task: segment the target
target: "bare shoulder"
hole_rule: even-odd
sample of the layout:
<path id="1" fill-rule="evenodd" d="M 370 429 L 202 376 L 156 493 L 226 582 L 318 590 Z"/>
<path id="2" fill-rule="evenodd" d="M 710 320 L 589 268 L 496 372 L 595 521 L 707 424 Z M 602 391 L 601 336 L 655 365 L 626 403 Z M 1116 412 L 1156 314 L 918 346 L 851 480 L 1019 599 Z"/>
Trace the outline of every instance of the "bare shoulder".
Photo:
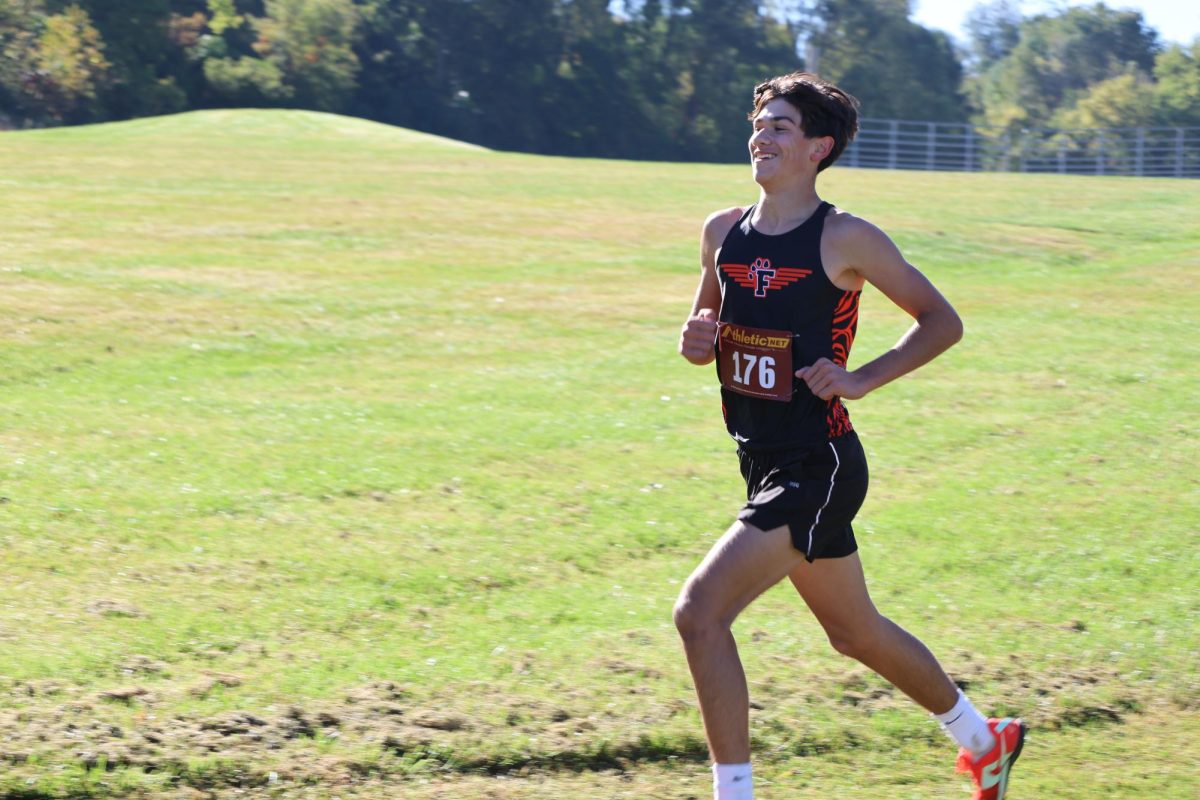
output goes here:
<path id="1" fill-rule="evenodd" d="M 877 226 L 865 219 L 835 207 L 826 217 L 825 229 L 831 242 L 839 251 L 862 252 L 877 247 L 890 245 L 891 241 L 887 234 Z"/>
<path id="2" fill-rule="evenodd" d="M 892 240 L 882 229 L 865 219 L 835 208 L 826 219 L 825 235 L 822 242 L 822 255 L 828 270 L 836 274 L 850 269 L 862 277 L 870 278 L 869 271 L 880 265 L 895 264 L 906 264 L 898 248 Z"/>
<path id="3" fill-rule="evenodd" d="M 720 247 L 728 233 L 737 223 L 747 207 L 730 207 L 712 212 L 704 221 L 702 237 L 706 245 L 714 250 Z"/>
<path id="4" fill-rule="evenodd" d="M 865 219 L 835 208 L 826 218 L 825 232 L 821 245 L 822 259 L 828 276 L 835 285 L 848 290 L 861 289 L 865 281 L 876 283 L 885 271 L 911 269 L 892 240 L 882 229 Z"/>

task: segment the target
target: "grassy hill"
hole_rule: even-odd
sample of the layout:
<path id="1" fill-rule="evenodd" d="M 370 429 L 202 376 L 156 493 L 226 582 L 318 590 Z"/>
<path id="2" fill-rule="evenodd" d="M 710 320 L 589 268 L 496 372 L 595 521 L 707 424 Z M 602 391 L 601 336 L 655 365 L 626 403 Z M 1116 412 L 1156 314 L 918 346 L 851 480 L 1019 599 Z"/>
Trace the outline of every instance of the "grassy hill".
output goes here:
<path id="1" fill-rule="evenodd" d="M 359 120 L 297 111 L 211 111 L 99 126 L 0 134 L 0 798 L 109 797 L 701 798 L 710 791 L 698 713 L 669 613 L 681 581 L 738 509 L 741 489 L 711 370 L 690 368 L 674 347 L 696 283 L 698 226 L 708 211 L 756 199 L 746 167 L 575 160 L 499 153 Z M 873 487 L 856 528 L 876 604 L 930 645 L 983 709 L 1021 714 L 1034 724 L 1012 797 L 1181 798 L 1200 782 L 1198 643 L 1197 343 L 1200 183 L 1167 180 L 833 170 L 820 182 L 824 197 L 881 225 L 952 300 L 966 321 L 966 340 L 936 363 L 850 406 L 872 463 Z M 958 798 L 969 794 L 951 768 L 953 749 L 922 711 L 831 649 L 795 594 L 777 587 L 736 625 L 750 682 L 760 796 L 771 798 Z M 872 358 L 900 337 L 908 321 L 868 289 L 851 365 Z"/>

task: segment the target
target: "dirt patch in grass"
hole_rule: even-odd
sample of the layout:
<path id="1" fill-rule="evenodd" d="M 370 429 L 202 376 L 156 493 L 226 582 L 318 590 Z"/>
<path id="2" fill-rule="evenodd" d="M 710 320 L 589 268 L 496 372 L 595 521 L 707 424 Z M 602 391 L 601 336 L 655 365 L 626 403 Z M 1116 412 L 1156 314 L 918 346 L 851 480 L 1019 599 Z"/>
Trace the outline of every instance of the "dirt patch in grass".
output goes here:
<path id="1" fill-rule="evenodd" d="M 680 758 L 699 761 L 707 755 L 699 739 L 674 744 L 637 735 L 610 741 L 615 726 L 550 703 L 499 700 L 500 721 L 484 720 L 451 709 L 413 703 L 403 688 L 391 682 L 375 682 L 354 688 L 339 700 L 255 711 L 234 710 L 208 716 L 179 714 L 163 719 L 154 711 L 162 704 L 159 694 L 134 684 L 88 695 L 53 681 L 14 683 L 11 695 L 24 699 L 76 698 L 49 707 L 34 703 L 25 708 L 0 711 L 0 761 L 13 767 L 64 764 L 89 770 L 111 771 L 124 768 L 174 775 L 178 785 L 206 789 L 224 786 L 268 786 L 275 783 L 343 785 L 369 775 L 461 772 L 496 775 L 568 770 L 614 769 L 632 763 Z M 112 722 L 115 708 L 135 709 L 122 723 Z M 228 685 L 229 676 L 213 674 L 208 680 Z M 600 741 L 589 737 L 604 728 Z M 346 755 L 323 752 L 336 748 Z M 537 746 L 526 742 L 535 735 Z"/>
<path id="2" fill-rule="evenodd" d="M 360 685 L 331 700 L 204 715 L 166 712 L 176 701 L 243 683 L 240 675 L 207 671 L 199 684 L 169 680 L 166 665 L 144 656 L 129 656 L 115 672 L 125 681 L 103 690 L 84 690 L 61 681 L 15 681 L 6 688 L 12 707 L 0 711 L 0 763 L 11 776 L 33 776 L 47 769 L 89 770 L 101 774 L 127 770 L 165 778 L 175 790 L 216 791 L 235 788 L 269 791 L 278 784 L 299 787 L 352 787 L 368 781 L 421 780 L 435 798 L 435 784 L 449 776 L 487 776 L 532 781 L 537 775 L 623 773 L 656 765 L 706 764 L 708 756 L 699 726 L 677 715 L 694 712 L 691 701 L 651 690 L 660 674 L 612 657 L 594 663 L 621 681 L 634 677 L 645 682 L 635 706 L 615 711 L 600 698 L 567 692 L 550 700 L 492 694 L 477 707 L 462 705 L 479 697 L 419 698 L 399 684 L 381 680 Z M 845 671 L 812 679 L 800 693 L 788 674 L 752 685 L 752 732 L 762 759 L 821 756 L 843 750 L 882 751 L 925 730 L 931 743 L 942 735 L 898 692 L 867 669 L 849 666 Z M 983 708 L 1001 697 L 1005 705 L 992 713 L 1020 713 L 1036 731 L 1064 731 L 1098 725 L 1121 725 L 1150 706 L 1169 704 L 1169 698 L 1139 694 L 1135 682 L 1111 668 L 1082 666 L 1030 669 L 1017 659 L 990 662 L 960 651 L 952 655 L 952 674 Z M 873 731 L 866 718 L 889 711 L 901 722 L 896 730 Z M 539 795 L 499 794 L 497 798 Z M 846 720 L 829 728 L 828 720 Z"/>

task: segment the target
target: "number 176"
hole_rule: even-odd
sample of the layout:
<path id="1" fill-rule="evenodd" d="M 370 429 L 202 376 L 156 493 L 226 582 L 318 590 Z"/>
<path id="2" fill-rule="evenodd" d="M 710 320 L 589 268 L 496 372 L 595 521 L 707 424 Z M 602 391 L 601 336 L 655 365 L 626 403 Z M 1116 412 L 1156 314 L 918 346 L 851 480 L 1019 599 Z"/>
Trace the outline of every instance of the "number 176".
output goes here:
<path id="1" fill-rule="evenodd" d="M 770 356 L 760 356 L 733 351 L 732 356 L 734 369 L 733 376 L 733 382 L 745 385 L 751 385 L 754 374 L 754 368 L 757 362 L 758 384 L 762 389 L 772 389 L 775 385 L 775 359 Z"/>

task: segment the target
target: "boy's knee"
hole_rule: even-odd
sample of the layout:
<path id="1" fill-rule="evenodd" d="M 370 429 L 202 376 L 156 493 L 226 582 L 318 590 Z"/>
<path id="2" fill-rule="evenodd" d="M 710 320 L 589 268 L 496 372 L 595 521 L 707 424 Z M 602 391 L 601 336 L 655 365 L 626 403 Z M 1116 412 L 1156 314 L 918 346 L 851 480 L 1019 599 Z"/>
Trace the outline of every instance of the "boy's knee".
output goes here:
<path id="1" fill-rule="evenodd" d="M 673 608 L 673 619 L 677 630 L 685 642 L 702 638 L 720 630 L 723 625 L 718 615 L 712 612 L 709 606 L 704 600 L 702 591 L 689 583 L 681 592 Z"/>
<path id="2" fill-rule="evenodd" d="M 863 647 L 859 640 L 850 635 L 842 635 L 830 635 L 829 640 L 830 644 L 835 651 L 844 656 L 857 660 L 859 660 L 863 652 Z"/>
<path id="3" fill-rule="evenodd" d="M 853 625 L 826 629 L 827 636 L 833 649 L 840 654 L 853 659 L 861 661 L 871 653 L 881 642 L 883 638 L 880 632 L 878 623 L 882 618 L 860 621 Z"/>
<path id="4" fill-rule="evenodd" d="M 687 639 L 699 626 L 699 615 L 697 611 L 696 604 L 686 589 L 678 597 L 673 608 L 673 619 L 676 629 L 683 638 Z"/>

